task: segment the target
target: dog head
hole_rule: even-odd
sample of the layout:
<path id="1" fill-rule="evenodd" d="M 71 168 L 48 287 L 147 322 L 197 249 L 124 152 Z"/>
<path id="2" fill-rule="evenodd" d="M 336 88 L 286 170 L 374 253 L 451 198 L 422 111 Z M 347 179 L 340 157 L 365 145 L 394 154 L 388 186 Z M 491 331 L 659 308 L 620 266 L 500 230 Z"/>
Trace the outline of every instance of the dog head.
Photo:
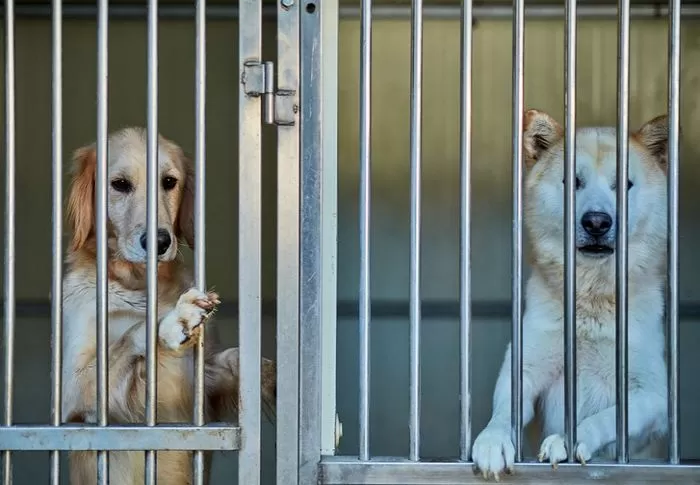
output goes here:
<path id="1" fill-rule="evenodd" d="M 147 131 L 142 128 L 126 128 L 110 134 L 108 141 L 107 181 L 108 203 L 108 229 L 111 249 L 115 258 L 135 263 L 145 263 L 147 253 Z M 159 135 L 158 146 L 158 214 L 157 241 L 159 261 L 171 261 L 177 256 L 179 243 L 184 241 L 193 248 L 194 169 L 191 161 L 175 143 Z M 67 213 L 73 236 L 71 248 L 75 251 L 83 247 L 95 235 L 95 201 L 96 145 L 92 144 L 77 150 L 74 155 L 73 177 L 68 200 Z"/>
<path id="2" fill-rule="evenodd" d="M 616 130 L 612 128 L 584 128 L 576 131 L 576 178 L 575 237 L 577 268 L 595 267 L 614 264 L 618 228 L 617 219 L 617 169 Z M 528 172 L 525 185 L 526 226 L 537 258 L 543 258 L 563 266 L 564 250 L 564 212 L 565 170 L 563 129 L 550 115 L 536 110 L 530 110 L 525 113 L 523 127 L 523 154 Z M 629 136 L 629 149 L 628 180 L 621 182 L 626 184 L 628 196 L 628 233 L 630 270 L 644 267 L 663 258 L 667 231 L 667 189 L 666 182 L 668 133 L 667 116 L 660 116 L 648 122 Z"/>

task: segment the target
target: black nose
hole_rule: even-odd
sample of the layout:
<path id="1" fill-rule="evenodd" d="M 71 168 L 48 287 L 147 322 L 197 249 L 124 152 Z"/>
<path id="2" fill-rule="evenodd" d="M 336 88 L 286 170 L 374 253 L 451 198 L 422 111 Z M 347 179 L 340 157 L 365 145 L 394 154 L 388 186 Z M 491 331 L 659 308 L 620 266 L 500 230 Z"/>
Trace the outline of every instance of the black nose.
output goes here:
<path id="1" fill-rule="evenodd" d="M 157 234 L 157 250 L 159 256 L 165 253 L 169 248 L 171 244 L 171 239 L 170 235 L 168 231 L 164 229 L 158 229 Z M 140 242 L 143 249 L 147 251 L 147 232 L 144 232 L 140 238 Z"/>
<path id="2" fill-rule="evenodd" d="M 581 223 L 586 232 L 592 236 L 597 237 L 603 236 L 609 231 L 612 226 L 612 218 L 607 213 L 601 212 L 586 212 L 582 218 Z"/>

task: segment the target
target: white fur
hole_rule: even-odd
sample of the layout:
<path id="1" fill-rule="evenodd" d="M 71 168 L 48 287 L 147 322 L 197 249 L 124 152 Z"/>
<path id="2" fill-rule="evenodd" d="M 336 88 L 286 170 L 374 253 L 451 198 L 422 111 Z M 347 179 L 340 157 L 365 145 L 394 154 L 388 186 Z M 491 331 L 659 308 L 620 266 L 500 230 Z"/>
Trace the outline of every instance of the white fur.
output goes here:
<path id="1" fill-rule="evenodd" d="M 537 403 L 545 437 L 540 446 L 539 459 L 554 464 L 567 458 L 564 434 L 564 336 L 563 332 L 564 210 L 564 183 L 562 130 L 549 115 L 531 110 L 525 117 L 524 152 L 530 168 L 526 179 L 525 220 L 534 255 L 533 270 L 526 287 L 523 323 L 523 427 L 535 417 Z M 667 372 L 664 358 L 663 305 L 666 247 L 666 196 L 664 118 L 657 118 L 646 125 L 630 139 L 629 176 L 634 185 L 629 191 L 628 353 L 629 357 L 628 421 L 631 457 L 659 456 L 655 448 L 667 432 Z M 613 458 L 616 450 L 616 372 L 615 255 L 593 256 L 577 251 L 577 318 L 576 322 L 577 362 L 577 441 L 574 456 L 582 464 L 596 457 Z M 583 182 L 576 194 L 576 248 L 584 246 L 588 237 L 580 222 L 584 213 L 591 210 L 616 215 L 616 169 L 615 130 L 607 128 L 578 129 L 576 146 L 577 174 Z M 486 428 L 477 436 L 472 449 L 473 462 L 486 478 L 512 471 L 515 451 L 511 438 L 511 347 L 509 343 L 495 387 L 492 416 Z M 606 237 L 613 248 L 616 228 L 616 222 Z"/>

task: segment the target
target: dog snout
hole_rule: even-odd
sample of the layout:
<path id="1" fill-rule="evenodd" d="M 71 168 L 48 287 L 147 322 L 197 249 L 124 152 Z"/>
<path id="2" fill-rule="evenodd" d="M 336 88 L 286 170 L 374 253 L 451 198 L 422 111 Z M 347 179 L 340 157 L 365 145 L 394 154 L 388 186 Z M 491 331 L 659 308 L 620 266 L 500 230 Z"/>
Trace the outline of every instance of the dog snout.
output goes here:
<path id="1" fill-rule="evenodd" d="M 581 220 L 582 228 L 590 235 L 594 237 L 599 237 L 608 233 L 612 226 L 612 219 L 610 215 L 604 212 L 595 212 L 591 211 L 584 214 Z"/>
<path id="2" fill-rule="evenodd" d="M 163 255 L 170 247 L 172 242 L 171 237 L 168 231 L 164 229 L 157 229 L 157 250 L 159 256 Z M 147 251 L 147 232 L 144 232 L 140 238 L 140 242 L 143 249 Z"/>

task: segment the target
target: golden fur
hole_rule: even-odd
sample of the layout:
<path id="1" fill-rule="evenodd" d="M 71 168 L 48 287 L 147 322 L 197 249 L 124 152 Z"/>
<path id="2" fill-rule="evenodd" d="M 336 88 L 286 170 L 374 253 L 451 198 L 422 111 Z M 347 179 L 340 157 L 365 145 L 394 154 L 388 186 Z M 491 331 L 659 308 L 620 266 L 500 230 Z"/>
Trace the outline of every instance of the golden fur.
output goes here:
<path id="1" fill-rule="evenodd" d="M 145 357 L 146 282 L 145 251 L 140 238 L 146 230 L 146 131 L 141 128 L 127 128 L 111 134 L 109 138 L 108 183 L 108 370 L 108 417 L 110 423 L 145 423 L 146 362 Z M 193 289 L 191 276 L 179 256 L 178 244 L 182 241 L 193 247 L 194 170 L 191 162 L 177 145 L 161 136 L 159 140 L 159 172 L 163 182 L 159 186 L 158 228 L 169 235 L 169 246 L 158 258 L 158 328 L 157 419 L 159 423 L 189 423 L 193 417 L 193 369 L 192 348 L 201 328 L 219 303 L 218 295 Z M 64 317 L 63 422 L 95 423 L 96 419 L 96 279 L 95 194 L 96 155 L 94 144 L 77 150 L 74 157 L 74 172 L 67 204 L 68 219 L 72 232 L 64 281 Z M 235 420 L 238 409 L 238 348 L 219 350 L 213 332 L 205 332 L 205 421 Z M 192 483 L 192 452 L 157 452 L 157 477 L 159 485 L 184 485 Z M 112 485 L 135 485 L 144 482 L 144 452 L 110 452 L 110 481 Z M 96 484 L 95 452 L 73 452 L 70 457 L 70 475 L 72 485 Z M 269 416 L 275 412 L 276 370 L 273 361 L 262 359 L 262 398 Z M 207 452 L 204 459 L 208 469 L 212 458 Z M 174 186 L 164 186 L 168 177 Z"/>

